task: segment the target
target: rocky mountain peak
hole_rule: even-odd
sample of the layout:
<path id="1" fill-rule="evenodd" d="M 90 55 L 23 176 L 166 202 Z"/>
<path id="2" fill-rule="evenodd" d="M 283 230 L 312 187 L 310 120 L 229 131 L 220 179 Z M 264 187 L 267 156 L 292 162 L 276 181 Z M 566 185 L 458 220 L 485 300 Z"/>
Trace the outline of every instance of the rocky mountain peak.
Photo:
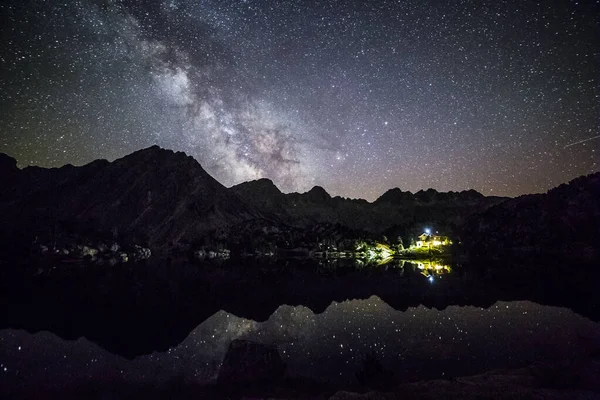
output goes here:
<path id="1" fill-rule="evenodd" d="M 306 195 L 311 201 L 320 202 L 327 201 L 331 199 L 331 197 L 323 187 L 319 186 L 314 186 L 313 188 L 306 193 Z"/>
<path id="2" fill-rule="evenodd" d="M 266 178 L 261 178 L 256 180 L 245 182 L 233 186 L 229 189 L 240 195 L 260 196 L 267 197 L 279 197 L 283 194 L 277 187 L 270 179 Z"/>
<path id="3" fill-rule="evenodd" d="M 31 234 L 43 237 L 56 226 L 69 225 L 76 232 L 92 231 L 97 232 L 118 231 L 142 238 L 155 247 L 165 246 L 170 242 L 183 238 L 192 239 L 202 232 L 257 217 L 252 208 L 209 175 L 194 158 L 180 152 L 175 152 L 152 146 L 111 162 L 104 160 L 97 160 L 81 167 L 67 166 L 50 169 L 32 167 L 24 169 L 22 174 L 16 174 L 2 200 L 7 201 L 1 209 L 0 217 L 6 221 L 6 228 L 25 226 Z M 0 168 L 11 170 L 14 162 L 6 156 Z M 18 218 L 15 209 L 22 210 Z"/>
<path id="4" fill-rule="evenodd" d="M 281 192 L 273 182 L 273 181 L 267 178 L 260 178 L 260 179 L 247 183 L 252 183 L 255 187 L 260 189 L 268 193 L 274 193 L 281 194 Z"/>
<path id="5" fill-rule="evenodd" d="M 131 162 L 135 163 L 140 162 L 148 162 L 152 164 L 167 162 L 178 162 L 187 166 L 194 165 L 201 166 L 192 156 L 189 156 L 183 152 L 176 152 L 172 150 L 162 148 L 157 145 L 153 145 L 153 146 L 136 151 L 117 160 L 114 162 Z"/>
<path id="6" fill-rule="evenodd" d="M 393 188 L 386 191 L 385 193 L 375 200 L 376 204 L 384 203 L 397 204 L 402 202 L 406 200 L 412 200 L 413 196 L 410 191 L 403 192 L 400 188 Z"/>
<path id="7" fill-rule="evenodd" d="M 468 200 L 479 199 L 485 197 L 484 195 L 473 189 L 468 189 L 470 190 L 465 190 L 460 192 L 459 195 L 462 199 Z"/>
<path id="8" fill-rule="evenodd" d="M 435 201 L 439 193 L 437 190 L 430 188 L 426 190 L 419 190 L 419 191 L 415 193 L 415 198 L 420 201 L 423 202 L 430 202 Z"/>

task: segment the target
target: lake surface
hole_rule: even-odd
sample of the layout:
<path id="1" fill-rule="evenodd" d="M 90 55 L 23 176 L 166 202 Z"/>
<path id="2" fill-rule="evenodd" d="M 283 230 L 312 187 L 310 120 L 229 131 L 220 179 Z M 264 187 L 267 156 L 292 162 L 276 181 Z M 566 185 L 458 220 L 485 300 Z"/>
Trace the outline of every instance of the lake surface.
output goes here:
<path id="1" fill-rule="evenodd" d="M 532 363 L 585 358 L 600 341 L 600 326 L 595 313 L 575 312 L 558 304 L 546 305 L 523 299 L 519 288 L 511 299 L 510 292 L 452 268 L 414 264 L 404 270 L 354 271 L 332 274 L 330 269 L 317 273 L 313 270 L 272 268 L 247 270 L 217 266 L 171 266 L 171 270 L 146 265 L 128 272 L 85 271 L 45 277 L 34 286 L 40 301 L 16 301 L 11 308 L 27 314 L 40 307 L 39 314 L 28 319 L 11 314 L 0 333 L 0 382 L 15 394 L 85 384 L 110 386 L 116 383 L 160 385 L 175 381 L 202 384 L 214 382 L 229 344 L 237 338 L 275 346 L 286 365 L 288 375 L 326 382 L 335 387 L 354 389 L 358 387 L 357 373 L 363 369 L 367 357 L 374 358 L 397 382 L 470 375 L 494 369 L 523 367 Z M 528 289 L 542 303 L 546 297 L 539 294 L 553 289 L 549 283 L 536 292 L 537 283 Z M 590 301 L 583 293 L 576 304 Z M 570 298 L 571 288 L 565 286 L 563 294 Z M 64 293 L 55 292 L 59 281 Z M 54 303 L 44 308 L 54 294 Z M 14 328 L 25 327 L 37 334 Z M 562 299 L 558 292 L 552 298 Z"/>

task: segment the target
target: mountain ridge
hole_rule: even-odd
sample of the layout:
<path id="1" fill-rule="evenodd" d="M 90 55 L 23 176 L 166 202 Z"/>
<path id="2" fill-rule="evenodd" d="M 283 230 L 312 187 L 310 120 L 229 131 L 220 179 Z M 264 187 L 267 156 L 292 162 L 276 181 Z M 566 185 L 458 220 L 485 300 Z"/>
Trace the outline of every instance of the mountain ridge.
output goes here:
<path id="1" fill-rule="evenodd" d="M 86 230 L 86 224 L 90 229 L 125 232 L 155 246 L 163 242 L 175 240 L 221 226 L 239 222 L 243 219 L 257 217 L 258 213 L 236 195 L 228 190 L 208 174 L 195 159 L 184 154 L 153 146 L 135 152 L 112 162 L 96 160 L 79 167 L 68 165 L 58 168 L 27 167 L 15 173 L 0 205 L 0 215 L 9 227 L 30 230 L 37 235 L 46 236 L 59 225 L 65 230 L 67 226 L 79 231 Z"/>
<path id="2" fill-rule="evenodd" d="M 578 177 L 549 190 L 545 193 L 525 195 L 517 197 L 491 207 L 479 215 L 470 217 L 464 227 L 464 237 L 470 254 L 475 256 L 498 257 L 507 255 L 542 254 L 547 257 L 568 255 L 575 258 L 594 259 L 600 257 L 600 230 L 600 171 L 587 175 Z"/>
<path id="3" fill-rule="evenodd" d="M 135 151 L 122 157 L 118 158 L 111 162 L 105 159 L 96 159 L 79 166 L 75 166 L 69 163 L 59 167 L 53 167 L 27 166 L 23 168 L 18 168 L 16 159 L 5 153 L 0 153 L 0 173 L 13 173 L 17 171 L 23 171 L 31 168 L 33 169 L 54 170 L 68 167 L 79 168 L 96 164 L 97 163 L 113 163 L 133 157 L 139 157 L 143 154 L 169 154 L 176 156 L 182 156 L 188 159 L 192 164 L 196 164 L 201 167 L 203 173 L 214 179 L 201 165 L 194 157 L 182 151 L 176 151 L 169 149 L 163 148 L 157 145 L 152 146 Z M 403 191 L 397 187 L 391 188 L 384 192 L 379 197 L 372 201 L 361 198 L 351 198 L 337 195 L 333 196 L 325 189 L 322 186 L 316 185 L 304 192 L 293 192 L 283 193 L 271 179 L 263 177 L 253 180 L 246 181 L 233 185 L 227 189 L 231 189 L 250 184 L 259 183 L 266 186 L 271 186 L 278 192 L 285 195 L 296 194 L 307 194 L 313 192 L 320 192 L 322 197 L 323 194 L 332 199 L 354 200 L 367 202 L 372 204 L 382 200 L 389 192 L 398 191 L 404 194 L 425 196 L 430 193 L 445 194 L 451 195 L 471 193 L 479 197 L 487 197 L 510 198 L 506 196 L 486 196 L 482 194 L 474 189 L 467 189 L 459 191 L 453 191 L 443 192 L 433 188 L 421 189 L 413 194 L 411 191 Z"/>
<path id="4" fill-rule="evenodd" d="M 5 179 L 4 189 L 0 194 L 0 217 L 5 222 L 0 230 L 4 238 L 12 238 L 17 231 L 30 239 L 40 237 L 47 243 L 55 239 L 57 234 L 102 232 L 103 236 L 129 235 L 133 240 L 158 248 L 200 240 L 212 231 L 222 229 L 221 237 L 227 237 L 227 231 L 248 222 L 253 226 L 288 226 L 297 229 L 309 229 L 315 226 L 344 226 L 351 232 L 364 232 L 365 236 L 413 237 L 428 227 L 435 226 L 436 231 L 451 235 L 467 230 L 478 231 L 477 220 L 484 226 L 486 220 L 510 221 L 511 214 L 506 211 L 497 211 L 504 217 L 498 218 L 490 209 L 507 209 L 528 199 L 577 196 L 572 184 L 562 185 L 543 194 L 506 198 L 484 195 L 474 190 L 440 192 L 431 188 L 413 193 L 396 188 L 389 189 L 373 202 L 330 195 L 323 187 L 315 186 L 305 193 L 283 193 L 271 180 L 263 178 L 226 188 L 203 169 L 198 161 L 182 152 L 163 149 L 156 145 L 135 152 L 113 161 L 95 160 L 82 166 L 65 165 L 59 168 L 44 168 L 33 166 L 18 169 L 16 159 L 0 153 L 0 173 Z M 593 178 L 581 177 L 583 191 L 593 191 L 593 185 L 583 183 Z M 477 239 L 467 232 L 461 236 L 477 243 Z"/>

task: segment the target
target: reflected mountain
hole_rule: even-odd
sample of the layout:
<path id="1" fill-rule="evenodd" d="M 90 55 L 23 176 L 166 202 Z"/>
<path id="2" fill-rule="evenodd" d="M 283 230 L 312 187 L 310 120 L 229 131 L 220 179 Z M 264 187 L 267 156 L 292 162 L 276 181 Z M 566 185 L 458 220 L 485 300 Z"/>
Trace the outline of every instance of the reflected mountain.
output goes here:
<path id="1" fill-rule="evenodd" d="M 269 385 L 289 385 L 291 381 L 309 383 L 323 391 L 343 389 L 359 390 L 383 390 L 390 385 L 424 379 L 452 378 L 500 368 L 516 368 L 536 362 L 551 363 L 557 360 L 580 360 L 589 356 L 589 342 L 600 340 L 600 325 L 563 308 L 544 306 L 527 301 L 497 302 L 487 309 L 470 306 L 450 306 L 441 311 L 420 305 L 399 312 L 376 295 L 365 299 L 331 303 L 322 313 L 316 314 L 305 306 L 280 305 L 267 320 L 259 322 L 219 310 L 193 329 L 177 346 L 128 360 L 110 353 L 85 339 L 68 342 L 44 331 L 33 335 L 20 330 L 0 330 L 2 365 L 8 385 L 19 398 L 32 387 L 61 393 L 90 385 L 90 393 L 107 387 L 140 386 L 147 390 L 162 390 L 172 395 L 173 385 L 193 387 L 192 393 L 201 394 L 213 384 L 221 391 L 240 379 L 240 372 L 256 376 L 256 364 L 267 368 L 258 374 L 269 376 Z M 254 359 L 251 367 L 240 365 L 249 363 L 248 359 Z M 60 362 L 60 368 L 46 368 Z"/>
<path id="2" fill-rule="evenodd" d="M 489 308 L 498 301 L 530 300 L 539 304 L 566 307 L 595 321 L 600 319 L 596 290 L 597 277 L 590 272 L 578 275 L 576 266 L 567 265 L 545 266 L 552 273 L 547 277 L 539 273 L 540 267 L 532 268 L 507 263 L 503 266 L 449 266 L 433 262 L 395 260 L 378 268 L 359 270 L 339 264 L 335 267 L 320 265 L 308 260 L 287 260 L 268 263 L 255 261 L 193 264 L 188 262 L 140 262 L 124 268 L 66 266 L 43 275 L 33 276 L 24 272 L 2 280 L 0 310 L 2 328 L 21 328 L 33 332 L 48 330 L 66 339 L 85 337 L 113 353 L 130 358 L 155 351 L 164 351 L 181 343 L 192 330 L 219 311 L 257 322 L 267 321 L 282 305 L 303 306 L 315 314 L 321 314 L 333 303 L 340 303 L 350 299 L 368 299 L 374 294 L 393 309 L 401 311 L 420 306 L 442 310 L 455 305 Z"/>

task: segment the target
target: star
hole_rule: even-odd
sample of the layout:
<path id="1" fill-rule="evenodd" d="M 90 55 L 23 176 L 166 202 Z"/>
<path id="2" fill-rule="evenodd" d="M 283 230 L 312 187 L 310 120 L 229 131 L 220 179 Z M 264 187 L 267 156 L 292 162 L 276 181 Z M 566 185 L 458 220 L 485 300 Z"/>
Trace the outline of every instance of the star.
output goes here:
<path id="1" fill-rule="evenodd" d="M 375 1 L 363 4 L 342 1 L 304 2 L 232 1 L 157 0 L 148 3 L 110 2 L 102 6 L 92 0 L 54 2 L 41 6 L 37 0 L 8 1 L 0 6 L 4 36 L 0 57 L 2 72 L 0 80 L 0 146 L 22 166 L 58 167 L 68 163 L 78 165 L 100 158 L 112 160 L 153 144 L 190 154 L 225 187 L 261 177 L 270 178 L 283 192 L 307 190 L 319 184 L 331 194 L 373 200 L 393 186 L 414 192 L 432 187 L 440 191 L 474 189 L 486 194 L 509 196 L 541 192 L 580 175 L 597 172 L 597 118 L 594 16 L 600 12 L 595 2 L 525 4 L 515 1 L 499 4 L 492 1 L 428 5 L 415 0 L 400 2 Z"/>

